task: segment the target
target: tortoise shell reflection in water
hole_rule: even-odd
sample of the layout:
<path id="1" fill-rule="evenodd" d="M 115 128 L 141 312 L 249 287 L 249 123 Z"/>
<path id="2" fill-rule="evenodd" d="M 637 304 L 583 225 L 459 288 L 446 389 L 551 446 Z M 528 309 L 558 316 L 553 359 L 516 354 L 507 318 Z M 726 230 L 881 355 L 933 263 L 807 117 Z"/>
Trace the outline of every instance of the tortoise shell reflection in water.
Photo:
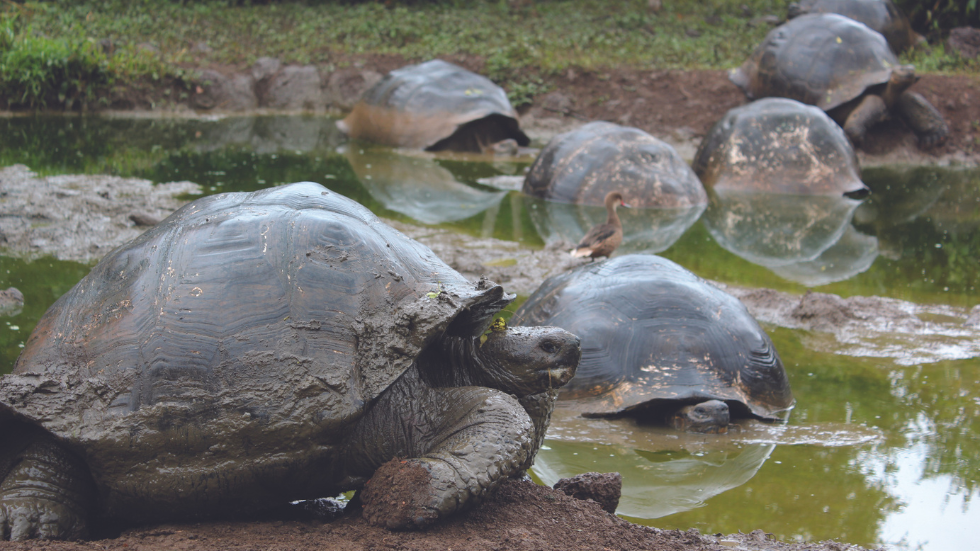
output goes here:
<path id="1" fill-rule="evenodd" d="M 506 92 L 487 78 L 442 60 L 433 60 L 421 64 L 404 67 L 391 72 L 367 91 L 345 119 L 338 121 L 338 127 L 352 138 L 393 146 L 434 151 L 447 150 L 491 153 L 505 149 L 502 145 L 526 146 L 531 142 L 519 127 L 516 112 L 508 100 Z"/>
<path id="2" fill-rule="evenodd" d="M 740 302 L 671 261 L 652 255 L 625 255 L 600 263 L 585 265 L 548 279 L 520 308 L 510 322 L 526 326 L 556 325 L 580 336 L 583 354 L 576 376 L 559 392 L 559 399 L 579 409 L 584 415 L 599 417 L 629 415 L 678 426 L 674 415 L 689 405 L 692 415 L 682 415 L 683 423 L 691 423 L 687 430 L 716 430 L 718 401 L 727 405 L 731 417 L 781 421 L 794 402 L 785 371 L 771 340 Z M 708 424 L 699 426 L 694 422 L 698 416 L 709 418 Z"/>

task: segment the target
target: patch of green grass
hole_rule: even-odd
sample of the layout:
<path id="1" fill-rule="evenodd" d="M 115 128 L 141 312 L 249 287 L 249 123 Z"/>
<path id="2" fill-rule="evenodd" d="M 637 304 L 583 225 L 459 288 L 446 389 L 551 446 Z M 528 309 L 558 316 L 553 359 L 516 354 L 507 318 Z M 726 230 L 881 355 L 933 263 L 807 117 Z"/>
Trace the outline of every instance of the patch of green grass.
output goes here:
<path id="1" fill-rule="evenodd" d="M 395 3 L 334 1 L 253 3 L 222 0 L 183 2 L 159 0 L 52 0 L 0 3 L 0 15 L 17 23 L 0 30 L 0 51 L 10 53 L 16 45 L 43 45 L 42 50 L 79 60 L 93 75 L 100 74 L 127 79 L 176 75 L 179 68 L 218 64 L 245 67 L 263 55 L 277 57 L 284 62 L 343 66 L 358 56 L 393 54 L 415 62 L 442 56 L 466 56 L 485 60 L 485 73 L 512 91 L 512 99 L 518 104 L 543 91 L 541 83 L 525 73 L 546 76 L 572 67 L 595 69 L 612 66 L 665 69 L 718 69 L 739 66 L 772 27 L 757 20 L 764 15 L 785 16 L 788 0 L 702 0 L 698 2 L 665 2 L 660 12 L 650 12 L 646 0 L 611 2 L 600 0 L 536 0 L 515 8 L 503 0 Z M 952 72 L 977 71 L 977 62 L 966 61 L 937 47 L 930 52 L 910 54 L 922 72 Z M 26 81 L 52 83 L 52 79 L 18 69 L 6 74 L 26 75 Z M 20 47 L 23 64 L 36 69 L 49 59 L 29 58 Z M 76 82 L 88 84 L 91 78 L 74 77 Z M 39 92 L 32 90 L 27 96 L 36 98 Z"/>

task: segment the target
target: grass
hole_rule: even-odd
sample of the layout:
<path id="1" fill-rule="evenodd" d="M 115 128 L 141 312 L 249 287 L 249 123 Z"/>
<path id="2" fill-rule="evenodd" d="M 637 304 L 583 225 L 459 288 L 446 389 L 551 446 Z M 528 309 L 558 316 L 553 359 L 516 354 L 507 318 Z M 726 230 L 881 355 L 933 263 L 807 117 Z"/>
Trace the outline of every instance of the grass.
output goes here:
<path id="1" fill-rule="evenodd" d="M 182 68 L 216 64 L 245 67 L 261 56 L 279 57 L 284 63 L 311 63 L 339 67 L 362 55 L 393 54 L 415 61 L 441 56 L 470 56 L 484 59 L 487 76 L 509 88 L 516 103 L 525 103 L 545 89 L 542 82 L 526 75 L 528 68 L 540 75 L 554 74 L 570 67 L 590 69 L 614 66 L 649 67 L 663 69 L 717 69 L 738 66 L 771 28 L 765 24 L 752 24 L 757 15 L 785 15 L 787 0 L 704 0 L 696 2 L 666 2 L 658 13 L 649 12 L 646 0 L 611 2 L 600 0 L 565 0 L 510 2 L 502 0 L 431 2 L 388 7 L 378 2 L 286 2 L 239 6 L 227 1 L 176 2 L 161 0 L 57 0 L 17 3 L 0 0 L 0 50 L 6 58 L 27 50 L 51 50 L 67 60 L 66 48 L 105 82 L 140 78 L 183 77 Z M 977 72 L 980 62 L 963 60 L 939 47 L 930 53 L 914 53 L 914 61 L 926 72 Z M 28 86 L 53 87 L 46 60 L 25 58 L 21 66 L 0 68 L 0 81 L 7 83 L 21 79 Z M 24 97 L 37 103 L 46 96 L 35 87 Z M 86 78 L 74 77 L 81 85 L 93 88 Z"/>

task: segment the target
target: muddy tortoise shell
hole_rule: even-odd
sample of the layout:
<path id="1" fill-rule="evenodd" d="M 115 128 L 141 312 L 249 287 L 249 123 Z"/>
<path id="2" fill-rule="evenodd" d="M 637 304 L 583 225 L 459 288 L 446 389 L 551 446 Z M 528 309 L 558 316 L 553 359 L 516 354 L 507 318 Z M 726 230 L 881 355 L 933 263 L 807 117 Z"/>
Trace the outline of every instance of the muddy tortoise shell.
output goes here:
<path id="1" fill-rule="evenodd" d="M 865 24 L 870 28 L 882 34 L 894 52 L 900 53 L 912 46 L 925 42 L 925 38 L 912 30 L 909 20 L 894 4 L 891 0 L 801 0 L 788 5 L 788 18 L 793 18 L 806 14 L 833 13 L 845 16 Z"/>
<path id="2" fill-rule="evenodd" d="M 765 98 L 730 110 L 711 129 L 701 143 L 691 166 L 705 186 L 717 192 L 759 192 L 807 195 L 862 196 L 870 192 L 861 180 L 857 156 L 843 129 L 821 109 L 785 98 Z"/>
<path id="3" fill-rule="evenodd" d="M 892 72 L 900 63 L 881 34 L 850 18 L 835 14 L 808 14 L 793 19 L 771 31 L 744 64 L 730 73 L 731 80 L 742 89 L 750 99 L 774 96 L 789 98 L 829 111 L 864 94 L 869 88 L 888 82 Z"/>
<path id="4" fill-rule="evenodd" d="M 768 420 L 781 420 L 794 402 L 786 373 L 771 340 L 738 299 L 714 287 L 677 264 L 654 255 L 626 255 L 584 265 L 546 280 L 514 314 L 512 325 L 554 325 L 575 333 L 581 338 L 582 356 L 576 376 L 560 391 L 559 398 L 588 416 L 616 416 L 626 414 L 647 414 L 713 399 L 727 402 L 733 418 L 750 417 Z"/>
<path id="5" fill-rule="evenodd" d="M 487 78 L 442 60 L 432 60 L 421 64 L 408 66 L 392 71 L 366 91 L 347 117 L 338 123 L 338 127 L 352 138 L 370 141 L 390 146 L 431 150 L 481 151 L 486 146 L 507 139 L 513 139 L 521 146 L 527 146 L 531 141 L 519 127 L 516 110 L 512 107 L 505 91 Z"/>
<path id="6" fill-rule="evenodd" d="M 686 208 L 707 204 L 707 196 L 703 186 L 689 166 L 670 145 L 639 129 L 600 121 L 596 121 L 553 138 L 534 161 L 524 181 L 522 191 L 529 196 L 560 202 L 588 205 L 602 205 L 606 194 L 612 191 L 619 191 L 627 204 L 635 208 Z"/>
<path id="7" fill-rule="evenodd" d="M 135 240 L 113 251 L 43 315 L 11 374 L 0 379 L 0 421 L 14 417 L 40 425 L 84 459 L 92 472 L 109 517 L 151 521 L 168 502 L 201 509 L 181 512 L 186 517 L 237 507 L 231 487 L 249 487 L 249 499 L 277 499 L 339 484 L 323 479 L 341 454 L 345 436 L 367 407 L 410 366 L 422 349 L 444 334 L 480 335 L 493 314 L 514 298 L 495 285 L 470 283 L 423 246 L 383 223 L 364 207 L 317 184 L 305 182 L 253 192 L 214 195 L 189 203 Z M 205 485 L 209 499 L 187 505 L 181 501 L 182 488 Z M 273 485 L 264 483 L 268 476 L 289 482 Z"/>

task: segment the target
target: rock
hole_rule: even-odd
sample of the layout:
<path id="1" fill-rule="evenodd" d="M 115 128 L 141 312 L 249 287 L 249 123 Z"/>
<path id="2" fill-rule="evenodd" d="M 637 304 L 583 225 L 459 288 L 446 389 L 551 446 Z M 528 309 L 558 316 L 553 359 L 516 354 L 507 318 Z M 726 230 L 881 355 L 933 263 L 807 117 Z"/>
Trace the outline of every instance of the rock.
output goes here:
<path id="1" fill-rule="evenodd" d="M 207 69 L 201 71 L 197 80 L 198 84 L 190 99 L 191 106 L 196 109 L 208 110 L 215 109 L 223 111 L 240 111 L 254 109 L 259 106 L 254 91 L 254 81 L 249 74 L 236 74 L 228 77 L 217 71 Z"/>
<path id="2" fill-rule="evenodd" d="M 10 317 L 18 315 L 21 312 L 24 305 L 24 296 L 16 287 L 10 287 L 5 290 L 0 291 L 0 316 L 6 316 Z"/>
<path id="3" fill-rule="evenodd" d="M 558 113 L 566 115 L 572 110 L 575 101 L 568 95 L 559 91 L 554 91 L 547 94 L 541 98 L 541 107 L 545 110 L 554 113 Z"/>
<path id="4" fill-rule="evenodd" d="M 980 29 L 969 27 L 959 27 L 951 30 L 947 43 L 949 48 L 958 52 L 962 57 L 972 59 L 980 55 Z"/>
<path id="5" fill-rule="evenodd" d="M 330 104 L 335 108 L 346 110 L 352 109 L 364 92 L 383 78 L 381 74 L 373 71 L 351 68 L 336 71 L 330 75 L 327 84 L 327 92 Z"/>
<path id="6" fill-rule="evenodd" d="M 648 11 L 655 14 L 660 12 L 662 8 L 662 0 L 648 0 L 647 5 Z"/>
<path id="7" fill-rule="evenodd" d="M 978 305 L 973 307 L 970 311 L 968 316 L 963 325 L 970 327 L 980 328 L 980 305 Z"/>
<path id="8" fill-rule="evenodd" d="M 281 67 L 281 62 L 277 58 L 265 57 L 260 57 L 251 68 L 251 75 L 257 84 L 262 82 L 268 79 L 277 73 Z"/>
<path id="9" fill-rule="evenodd" d="M 606 511 L 614 514 L 619 503 L 622 487 L 622 477 L 619 472 L 609 473 L 590 472 L 581 474 L 571 478 L 561 478 L 553 487 L 572 497 L 583 500 L 591 499 L 596 502 Z"/>
<path id="10" fill-rule="evenodd" d="M 260 104 L 264 107 L 287 110 L 324 111 L 328 102 L 321 88 L 321 79 L 316 67 L 309 65 L 299 66 L 295 64 L 284 67 L 271 77 L 260 99 Z"/>

